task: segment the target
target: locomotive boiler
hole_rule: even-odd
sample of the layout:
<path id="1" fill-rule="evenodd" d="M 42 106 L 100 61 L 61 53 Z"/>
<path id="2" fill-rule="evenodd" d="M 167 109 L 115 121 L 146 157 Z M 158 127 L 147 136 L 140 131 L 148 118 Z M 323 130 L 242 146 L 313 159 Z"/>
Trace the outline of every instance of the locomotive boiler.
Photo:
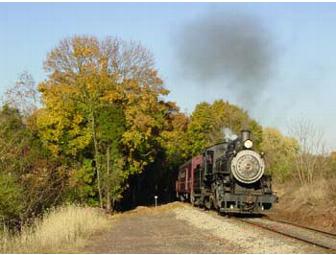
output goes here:
<path id="1" fill-rule="evenodd" d="M 270 175 L 265 174 L 265 164 L 262 153 L 258 153 L 254 148 L 253 141 L 249 130 L 243 130 L 239 137 L 216 144 L 206 149 L 199 155 L 194 157 L 181 166 L 180 166 L 176 183 L 176 195 L 181 201 L 188 200 L 194 205 L 205 207 L 209 209 L 214 208 L 220 212 L 225 213 L 260 213 L 271 208 L 273 204 L 278 201 L 272 190 L 272 184 Z"/>

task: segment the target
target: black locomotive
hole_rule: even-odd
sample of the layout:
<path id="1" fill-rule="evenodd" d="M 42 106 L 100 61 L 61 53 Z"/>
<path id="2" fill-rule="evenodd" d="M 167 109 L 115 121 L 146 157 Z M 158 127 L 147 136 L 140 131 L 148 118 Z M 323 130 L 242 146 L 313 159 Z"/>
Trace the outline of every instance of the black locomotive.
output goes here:
<path id="1" fill-rule="evenodd" d="M 277 198 L 274 194 L 272 190 L 271 176 L 264 173 L 265 167 L 263 156 L 254 149 L 249 130 L 243 130 L 239 137 L 219 143 L 204 150 L 202 154 L 194 157 L 179 168 L 178 179 L 176 182 L 176 194 L 180 200 L 189 200 L 192 204 L 205 207 L 209 209 L 214 208 L 220 212 L 229 213 L 260 213 L 271 208 L 273 203 L 277 202 Z"/>

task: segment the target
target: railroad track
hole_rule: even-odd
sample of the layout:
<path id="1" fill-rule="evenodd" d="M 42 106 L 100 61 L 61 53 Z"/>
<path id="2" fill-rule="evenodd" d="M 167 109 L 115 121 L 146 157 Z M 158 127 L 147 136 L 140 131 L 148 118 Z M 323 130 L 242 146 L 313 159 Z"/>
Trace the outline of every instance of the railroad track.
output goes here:
<path id="1" fill-rule="evenodd" d="M 310 244 L 323 248 L 331 250 L 331 252 L 336 252 L 336 235 L 334 234 L 319 230 L 284 221 L 280 221 L 267 219 L 263 218 L 237 218 L 238 220 L 255 226 L 275 232 Z"/>
<path id="2" fill-rule="evenodd" d="M 331 254 L 332 253 L 336 253 L 336 234 L 331 233 L 324 231 L 308 227 L 293 223 L 280 220 L 275 220 L 263 217 L 261 218 L 251 218 L 229 217 L 232 219 L 242 222 L 277 233 L 312 245 L 329 250 Z M 200 211 L 204 211 L 205 210 L 197 207 L 192 207 Z M 216 211 L 209 211 L 209 213 L 216 215 Z"/>
<path id="3" fill-rule="evenodd" d="M 283 223 L 285 224 L 289 224 L 294 226 L 299 227 L 310 230 L 324 234 L 331 236 L 336 238 L 336 234 L 325 231 L 321 231 L 323 230 L 313 228 L 306 226 L 291 222 L 290 222 L 283 220 L 276 220 L 269 218 L 266 215 L 266 219 L 270 221 Z"/>

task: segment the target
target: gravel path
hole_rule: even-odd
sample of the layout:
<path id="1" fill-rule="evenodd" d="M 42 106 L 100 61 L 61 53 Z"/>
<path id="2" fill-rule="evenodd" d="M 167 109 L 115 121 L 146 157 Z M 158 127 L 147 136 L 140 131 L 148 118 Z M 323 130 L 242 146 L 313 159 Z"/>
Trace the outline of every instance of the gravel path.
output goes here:
<path id="1" fill-rule="evenodd" d="M 218 215 L 214 212 L 206 212 L 182 203 L 172 203 L 172 204 L 161 206 L 157 208 L 142 208 L 121 215 L 111 223 L 111 228 L 108 232 L 97 234 L 90 239 L 86 246 L 79 250 L 72 251 L 78 253 L 325 253 L 327 251 L 304 243 L 251 225 Z"/>
<path id="2" fill-rule="evenodd" d="M 240 253 L 242 252 L 229 242 L 223 242 L 223 240 L 213 235 L 207 231 L 200 232 L 197 228 L 187 224 L 184 221 L 176 219 L 175 214 L 170 211 L 165 211 L 158 213 L 154 211 L 148 212 L 141 212 L 133 214 L 123 215 L 112 227 L 108 233 L 101 233 L 91 238 L 87 245 L 75 253 L 167 253 Z"/>

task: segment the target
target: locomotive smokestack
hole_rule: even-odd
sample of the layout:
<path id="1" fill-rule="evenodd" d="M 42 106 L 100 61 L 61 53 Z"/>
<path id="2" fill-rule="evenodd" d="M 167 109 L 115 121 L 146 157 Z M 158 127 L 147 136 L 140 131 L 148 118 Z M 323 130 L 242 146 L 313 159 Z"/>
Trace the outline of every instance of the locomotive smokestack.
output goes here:
<path id="1" fill-rule="evenodd" d="M 241 130 L 241 138 L 243 142 L 247 140 L 251 140 L 250 138 L 250 134 L 251 134 L 250 130 L 244 129 L 245 130 Z"/>

